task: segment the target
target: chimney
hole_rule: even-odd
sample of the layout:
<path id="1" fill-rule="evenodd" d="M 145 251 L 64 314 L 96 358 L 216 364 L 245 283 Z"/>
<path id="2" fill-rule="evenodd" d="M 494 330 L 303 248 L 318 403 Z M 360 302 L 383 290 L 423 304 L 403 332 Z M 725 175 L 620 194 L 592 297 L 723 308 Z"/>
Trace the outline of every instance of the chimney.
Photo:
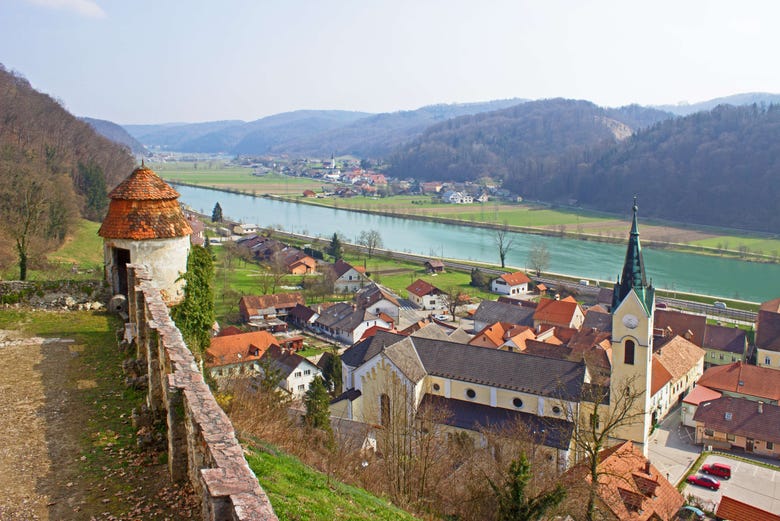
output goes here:
<path id="1" fill-rule="evenodd" d="M 763 401 L 758 401 L 758 406 L 757 411 L 759 414 L 763 414 Z"/>
<path id="2" fill-rule="evenodd" d="M 645 461 L 645 468 L 644 470 L 646 474 L 650 475 L 651 473 L 651 463 L 649 459 Z"/>

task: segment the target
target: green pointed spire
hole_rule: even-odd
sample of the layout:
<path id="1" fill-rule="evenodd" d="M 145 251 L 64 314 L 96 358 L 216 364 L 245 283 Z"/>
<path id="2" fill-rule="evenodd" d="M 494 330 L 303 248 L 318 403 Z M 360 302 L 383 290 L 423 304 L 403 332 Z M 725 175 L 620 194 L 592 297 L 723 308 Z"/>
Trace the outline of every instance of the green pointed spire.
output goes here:
<path id="1" fill-rule="evenodd" d="M 632 223 L 626 255 L 621 276 L 614 287 L 613 296 L 613 310 L 617 307 L 632 290 L 637 291 L 648 312 L 652 309 L 652 303 L 654 291 L 651 285 L 647 284 L 643 258 L 639 237 L 637 213 L 638 212 L 637 197 L 634 195 L 633 214 Z"/>

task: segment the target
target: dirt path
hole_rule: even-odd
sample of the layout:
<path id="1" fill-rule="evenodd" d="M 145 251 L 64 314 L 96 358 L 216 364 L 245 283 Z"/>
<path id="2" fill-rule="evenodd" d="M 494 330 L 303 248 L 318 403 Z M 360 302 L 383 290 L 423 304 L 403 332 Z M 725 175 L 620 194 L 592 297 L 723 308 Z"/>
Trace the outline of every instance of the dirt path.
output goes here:
<path id="1" fill-rule="evenodd" d="M 195 518 L 199 511 L 188 487 L 180 488 L 170 484 L 161 453 L 136 450 L 128 410 L 120 412 L 127 404 L 116 399 L 125 395 L 121 380 L 114 375 L 110 379 L 98 369 L 88 351 L 90 347 L 68 339 L 25 338 L 19 333 L 0 330 L 0 399 L 5 406 L 0 420 L 0 521 L 53 520 L 174 520 Z M 128 434 L 118 431 L 116 423 L 127 425 Z M 121 363 L 121 356 L 105 363 Z M 117 349 L 111 345 L 103 349 Z"/>
<path id="2" fill-rule="evenodd" d="M 62 502 L 69 506 L 78 501 L 78 494 L 63 495 L 50 476 L 65 457 L 78 458 L 79 450 L 72 438 L 72 429 L 66 424 L 70 421 L 82 422 L 80 409 L 70 402 L 64 383 L 65 372 L 57 369 L 67 366 L 72 343 L 40 339 L 19 339 L 0 331 L 0 374 L 2 378 L 0 385 L 0 399 L 6 406 L 0 426 L 0 488 L 3 492 L 0 502 L 0 519 L 6 520 L 49 519 L 50 508 Z M 50 377 L 47 383 L 48 389 L 60 391 L 48 396 L 43 381 L 44 373 Z M 58 433 L 58 443 L 51 447 L 48 442 L 50 433 Z"/>

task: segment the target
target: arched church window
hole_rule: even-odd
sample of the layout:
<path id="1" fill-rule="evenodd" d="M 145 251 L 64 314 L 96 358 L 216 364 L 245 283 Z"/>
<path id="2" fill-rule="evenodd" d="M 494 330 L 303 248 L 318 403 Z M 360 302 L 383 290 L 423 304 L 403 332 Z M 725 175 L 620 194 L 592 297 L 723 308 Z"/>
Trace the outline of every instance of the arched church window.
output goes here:
<path id="1" fill-rule="evenodd" d="M 634 365 L 635 344 L 632 340 L 628 340 L 625 342 L 624 357 L 624 363 L 628 365 Z"/>

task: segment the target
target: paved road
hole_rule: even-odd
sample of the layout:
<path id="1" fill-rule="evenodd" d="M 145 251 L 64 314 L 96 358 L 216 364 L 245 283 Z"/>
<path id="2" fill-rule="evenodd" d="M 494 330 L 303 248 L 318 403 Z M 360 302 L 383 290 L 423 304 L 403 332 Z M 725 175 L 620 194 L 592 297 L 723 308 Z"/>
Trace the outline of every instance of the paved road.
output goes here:
<path id="1" fill-rule="evenodd" d="M 662 423 L 650 437 L 649 450 L 649 458 L 653 465 L 673 484 L 677 484 L 700 454 L 701 450 L 699 446 L 695 445 L 691 436 L 691 431 L 681 424 L 680 410 L 678 406 L 670 412 Z"/>

